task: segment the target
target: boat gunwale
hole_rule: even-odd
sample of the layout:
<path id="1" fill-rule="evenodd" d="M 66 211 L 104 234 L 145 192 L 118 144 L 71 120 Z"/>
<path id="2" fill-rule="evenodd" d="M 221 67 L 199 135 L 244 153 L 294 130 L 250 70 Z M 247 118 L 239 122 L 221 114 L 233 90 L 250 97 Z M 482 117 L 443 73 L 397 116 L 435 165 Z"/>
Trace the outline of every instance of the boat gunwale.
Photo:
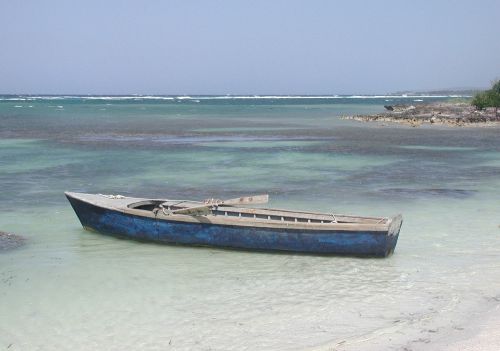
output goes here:
<path id="1" fill-rule="evenodd" d="M 77 195 L 88 195 L 95 196 L 99 194 L 70 193 L 66 192 L 67 196 L 103 209 L 110 210 L 133 216 L 150 218 L 158 220 L 180 223 L 202 224 L 226 226 L 266 228 L 270 229 L 312 231 L 318 232 L 333 231 L 353 232 L 366 231 L 379 232 L 387 234 L 392 221 L 396 216 L 391 218 L 383 217 L 367 217 L 345 216 L 347 217 L 364 219 L 385 220 L 385 223 L 346 223 L 330 222 L 328 223 L 283 221 L 235 216 L 213 215 L 164 214 L 162 211 L 155 212 L 148 210 L 138 209 L 129 207 L 130 205 L 142 202 L 148 203 L 155 202 L 172 202 L 172 200 L 160 199 L 132 198 L 133 197 L 120 198 L 116 206 L 107 202 L 116 200 L 103 197 L 102 201 L 93 201 Z M 327 215 L 322 213 L 305 212 L 285 210 L 283 212 L 317 215 Z M 261 210 L 280 211 L 282 210 L 269 209 L 251 208 L 255 210 Z M 181 202 L 191 202 L 194 206 L 200 202 L 185 200 Z M 341 217 L 343 215 L 334 215 Z"/>

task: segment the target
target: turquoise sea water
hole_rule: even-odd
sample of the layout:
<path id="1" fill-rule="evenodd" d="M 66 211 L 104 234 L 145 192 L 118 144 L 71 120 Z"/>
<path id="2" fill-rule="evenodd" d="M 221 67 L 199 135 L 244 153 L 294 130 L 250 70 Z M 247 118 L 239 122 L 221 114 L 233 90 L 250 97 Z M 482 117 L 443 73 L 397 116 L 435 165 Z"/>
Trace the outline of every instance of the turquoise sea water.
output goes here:
<path id="1" fill-rule="evenodd" d="M 327 97 L 323 98 L 243 97 L 38 97 L 0 96 L 0 230 L 26 236 L 26 246 L 12 251 L 0 251 L 0 349 L 18 350 L 87 349 L 196 350 L 300 350 L 425 348 L 445 335 L 462 331 L 470 315 L 489 311 L 500 298 L 500 132 L 498 128 L 405 127 L 340 120 L 343 114 L 382 112 L 384 104 L 415 103 L 411 97 Z M 387 260 L 256 253 L 200 248 L 173 247 L 122 240 L 84 231 L 63 195 L 64 190 L 124 195 L 198 199 L 269 193 L 274 207 L 382 216 L 402 213 L 405 219 L 395 254 Z"/>

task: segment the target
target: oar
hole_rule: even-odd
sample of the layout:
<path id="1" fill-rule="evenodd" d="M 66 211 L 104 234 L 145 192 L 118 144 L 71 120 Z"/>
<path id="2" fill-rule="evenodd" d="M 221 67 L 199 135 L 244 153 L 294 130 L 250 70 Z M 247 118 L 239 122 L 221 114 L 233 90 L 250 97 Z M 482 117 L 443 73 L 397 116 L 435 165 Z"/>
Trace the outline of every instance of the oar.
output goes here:
<path id="1" fill-rule="evenodd" d="M 205 200 L 203 205 L 186 208 L 176 210 L 169 212 L 172 214 L 190 214 L 193 212 L 198 212 L 202 209 L 207 209 L 213 206 L 218 206 L 223 205 L 230 206 L 241 205 L 262 204 L 267 203 L 269 198 L 268 194 L 263 195 L 248 196 L 230 199 L 224 200 L 215 199 L 211 199 Z"/>

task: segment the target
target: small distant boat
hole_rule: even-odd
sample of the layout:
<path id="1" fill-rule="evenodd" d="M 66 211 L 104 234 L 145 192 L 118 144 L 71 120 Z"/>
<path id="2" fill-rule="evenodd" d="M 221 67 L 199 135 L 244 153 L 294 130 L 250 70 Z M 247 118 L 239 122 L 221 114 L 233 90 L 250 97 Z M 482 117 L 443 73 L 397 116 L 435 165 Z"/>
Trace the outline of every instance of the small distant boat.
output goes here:
<path id="1" fill-rule="evenodd" d="M 296 252 L 306 253 L 386 257 L 392 254 L 395 248 L 402 223 L 401 214 L 391 218 L 381 217 L 364 217 L 336 214 L 305 212 L 278 209 L 250 208 L 243 206 L 268 202 L 268 195 L 244 197 L 222 201 L 212 199 L 204 202 L 181 200 L 135 198 L 116 195 L 91 194 L 67 192 L 65 194 L 84 228 L 106 234 L 139 240 L 163 243 L 254 250 Z"/>

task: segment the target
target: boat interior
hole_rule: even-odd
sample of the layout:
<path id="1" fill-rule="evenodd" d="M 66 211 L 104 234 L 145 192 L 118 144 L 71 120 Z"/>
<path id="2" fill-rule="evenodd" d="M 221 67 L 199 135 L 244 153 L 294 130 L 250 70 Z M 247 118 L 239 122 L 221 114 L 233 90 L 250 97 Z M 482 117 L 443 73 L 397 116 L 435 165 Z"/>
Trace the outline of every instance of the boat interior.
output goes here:
<path id="1" fill-rule="evenodd" d="M 129 204 L 127 207 L 131 209 L 147 211 L 148 212 L 157 212 L 161 211 L 165 216 L 174 215 L 205 216 L 222 216 L 235 218 L 263 220 L 278 222 L 312 223 L 316 224 L 327 223 L 341 223 L 376 224 L 383 225 L 388 223 L 389 218 L 383 217 L 363 217 L 338 214 L 334 214 L 306 212 L 278 209 L 256 208 L 247 208 L 228 205 L 205 205 L 199 202 L 180 200 L 147 200 Z M 186 209 L 190 213 L 175 213 L 178 211 L 185 211 Z"/>

